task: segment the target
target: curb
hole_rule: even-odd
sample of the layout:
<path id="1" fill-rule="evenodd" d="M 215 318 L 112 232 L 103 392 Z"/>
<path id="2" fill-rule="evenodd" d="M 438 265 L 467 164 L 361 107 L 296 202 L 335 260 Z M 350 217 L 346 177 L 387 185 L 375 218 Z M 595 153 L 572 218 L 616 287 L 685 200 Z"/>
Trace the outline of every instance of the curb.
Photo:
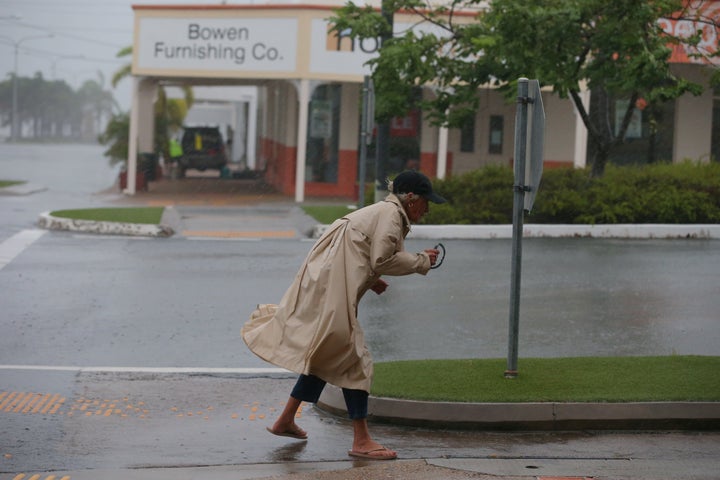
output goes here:
<path id="1" fill-rule="evenodd" d="M 720 430 L 720 402 L 687 402 L 569 403 L 547 402 L 519 403 L 470 403 L 418 401 L 376 397 L 370 396 L 368 406 L 369 420 L 379 422 L 425 427 L 444 427 L 463 429 L 506 430 L 626 430 Z M 327 385 L 317 403 L 317 407 L 337 415 L 346 415 L 347 412 L 342 391 L 335 386 Z"/>
<path id="2" fill-rule="evenodd" d="M 29 195 L 34 193 L 41 192 L 47 190 L 47 187 L 41 185 L 29 183 L 20 183 L 22 184 L 13 185 L 5 187 L 0 188 L 0 195 L 9 195 L 18 196 Z"/>
<path id="3" fill-rule="evenodd" d="M 167 237 L 171 236 L 176 232 L 170 227 L 163 224 L 142 224 L 115 222 L 82 220 L 57 217 L 53 216 L 48 212 L 40 213 L 37 224 L 40 228 L 44 228 L 50 230 L 58 230 L 102 234 L 156 237 Z"/>
<path id="4" fill-rule="evenodd" d="M 720 239 L 720 224 L 633 224 L 591 225 L 587 224 L 571 225 L 547 224 L 524 224 L 523 238 L 606 238 L 629 239 Z M 422 239 L 511 239 L 513 235 L 513 225 L 509 224 L 501 225 L 413 225 L 407 238 Z M 313 238 L 319 238 L 330 225 L 316 225 L 312 233 Z"/>

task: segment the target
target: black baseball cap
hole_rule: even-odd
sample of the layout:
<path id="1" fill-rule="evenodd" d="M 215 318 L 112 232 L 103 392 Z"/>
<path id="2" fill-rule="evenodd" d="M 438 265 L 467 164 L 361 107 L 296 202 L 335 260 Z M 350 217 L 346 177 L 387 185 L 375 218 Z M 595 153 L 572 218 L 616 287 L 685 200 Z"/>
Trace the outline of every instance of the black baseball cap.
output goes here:
<path id="1" fill-rule="evenodd" d="M 407 170 L 397 175 L 392 183 L 393 193 L 413 193 L 421 196 L 434 203 L 445 203 L 447 200 L 433 192 L 432 184 L 429 178 L 417 170 Z"/>

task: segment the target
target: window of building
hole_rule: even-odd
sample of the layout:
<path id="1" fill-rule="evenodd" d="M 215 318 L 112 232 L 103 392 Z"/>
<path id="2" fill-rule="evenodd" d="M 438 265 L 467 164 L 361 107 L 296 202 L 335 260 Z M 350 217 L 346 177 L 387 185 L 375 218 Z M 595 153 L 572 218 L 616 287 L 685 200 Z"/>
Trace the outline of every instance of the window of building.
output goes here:
<path id="1" fill-rule="evenodd" d="M 503 139 L 504 133 L 504 117 L 501 115 L 490 115 L 490 122 L 489 134 L 488 153 L 491 154 L 502 154 Z"/>
<path id="2" fill-rule="evenodd" d="M 314 92 L 309 107 L 307 146 L 305 176 L 306 182 L 316 182 L 337 183 L 338 169 L 341 86 L 336 84 L 319 85 Z"/>
<path id="3" fill-rule="evenodd" d="M 460 151 L 467 153 L 473 153 L 475 150 L 475 117 L 471 116 L 463 125 L 460 130 Z"/>
<path id="4" fill-rule="evenodd" d="M 672 161 L 673 152 L 675 105 L 675 101 L 669 101 L 664 103 L 648 104 L 643 101 L 639 101 L 634 111 L 623 143 L 614 148 L 610 154 L 609 161 L 617 165 L 642 164 Z M 590 117 L 596 124 L 607 125 L 613 135 L 617 133 L 628 106 L 628 100 L 611 96 L 600 90 L 594 90 L 591 94 Z M 593 158 L 597 148 L 594 142 L 589 139 L 587 153 L 589 159 Z"/>

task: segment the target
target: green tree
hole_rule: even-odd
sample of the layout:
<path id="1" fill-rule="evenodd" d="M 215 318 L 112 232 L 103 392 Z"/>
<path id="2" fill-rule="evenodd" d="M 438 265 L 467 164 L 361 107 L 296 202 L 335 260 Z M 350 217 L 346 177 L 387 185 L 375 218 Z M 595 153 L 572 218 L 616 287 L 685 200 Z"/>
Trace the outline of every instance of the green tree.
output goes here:
<path id="1" fill-rule="evenodd" d="M 111 92 L 102 89 L 102 76 L 99 81 L 89 80 L 76 92 L 63 80 L 46 80 L 39 71 L 32 77 L 18 77 L 18 116 L 24 127 L 19 134 L 27 133 L 27 127 L 30 126 L 30 136 L 34 139 L 59 138 L 69 136 L 75 139 L 88 138 L 95 138 L 95 132 L 102 130 L 102 124 L 116 104 Z M 0 115 L 3 126 L 10 124 L 12 116 L 12 76 L 9 80 L 0 82 Z"/>
<path id="2" fill-rule="evenodd" d="M 82 105 L 78 102 L 77 95 L 68 84 L 61 80 L 57 80 L 45 83 L 41 104 L 37 108 L 37 114 L 42 120 L 41 136 L 45 138 L 60 138 L 65 136 L 68 130 L 71 137 L 79 139 L 80 123 L 82 115 Z"/>
<path id="3" fill-rule="evenodd" d="M 383 12 L 378 12 L 371 7 L 348 4 L 337 11 L 331 21 L 336 32 L 348 32 L 352 38 L 378 38 L 390 29 L 385 12 L 413 12 L 418 20 L 414 28 L 398 34 L 382 45 L 379 55 L 369 62 L 379 100 L 376 109 L 381 116 L 405 111 L 412 86 L 434 85 L 437 95 L 421 103 L 434 123 L 458 126 L 478 109 L 479 101 L 478 88 L 489 85 L 497 86 L 513 99 L 518 77 L 536 78 L 562 98 L 571 98 L 581 116 L 597 152 L 591 160 L 591 176 L 602 176 L 611 152 L 623 141 L 637 101 L 642 98 L 650 104 L 674 99 L 686 93 L 699 94 L 703 87 L 673 74 L 669 62 L 673 46 L 686 46 L 695 52 L 692 56 L 710 59 L 718 53 L 700 48 L 703 27 L 720 33 L 716 19 L 705 16 L 702 2 L 687 2 L 690 6 L 700 4 L 699 11 L 683 7 L 683 0 L 490 0 L 459 0 L 433 7 L 419 0 L 383 0 Z M 628 100 L 618 132 L 608 126 L 609 110 L 592 117 L 581 101 L 583 86 L 607 95 Z M 700 30 L 689 36 L 674 36 L 664 31 L 661 21 L 684 21 Z M 463 21 L 463 15 L 480 10 L 472 21 Z"/>
<path id="4" fill-rule="evenodd" d="M 82 115 L 83 119 L 83 136 L 95 137 L 97 133 L 102 131 L 102 127 L 106 119 L 110 119 L 115 111 L 119 111 L 119 107 L 111 91 L 103 89 L 104 77 L 101 72 L 98 72 L 98 79 L 86 80 L 78 90 L 77 95 L 80 103 L 83 107 Z"/>
<path id="5" fill-rule="evenodd" d="M 98 140 L 101 144 L 109 146 L 105 151 L 104 155 L 108 157 L 111 165 L 115 165 L 122 162 L 126 162 L 128 157 L 129 127 L 129 114 L 125 112 L 116 114 L 111 117 L 104 131 L 99 135 Z"/>
<path id="6" fill-rule="evenodd" d="M 39 71 L 32 77 L 18 77 L 17 89 L 18 101 L 18 117 L 24 128 L 18 134 L 27 136 L 27 127 L 30 126 L 30 136 L 35 139 L 63 136 L 65 125 L 74 125 L 74 120 L 78 118 L 82 107 L 77 102 L 76 94 L 69 85 L 62 81 L 47 81 Z M 0 114 L 3 126 L 11 124 L 12 112 L 13 81 L 12 76 L 6 81 L 0 82 Z"/>

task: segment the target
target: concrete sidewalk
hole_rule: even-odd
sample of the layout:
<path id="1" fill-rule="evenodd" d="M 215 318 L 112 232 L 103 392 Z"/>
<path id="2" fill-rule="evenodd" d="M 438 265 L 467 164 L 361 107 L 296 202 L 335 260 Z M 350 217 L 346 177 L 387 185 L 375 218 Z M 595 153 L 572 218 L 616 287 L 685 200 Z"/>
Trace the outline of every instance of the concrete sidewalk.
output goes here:
<path id="1" fill-rule="evenodd" d="M 646 460 L 623 458 L 609 459 L 465 458 L 461 459 L 431 458 L 432 459 L 400 460 L 381 462 L 363 461 L 266 464 L 169 468 L 106 470 L 91 470 L 62 472 L 63 478 L 74 480 L 173 480 L 377 480 L 500 480 L 652 480 L 672 478 L 676 480 L 716 480 L 720 462 L 716 459 L 689 459 L 682 462 L 656 459 Z"/>
<path id="2" fill-rule="evenodd" d="M 48 212 L 43 212 L 37 221 L 42 228 L 110 234 L 165 237 L 169 236 L 235 238 L 318 238 L 328 225 L 319 225 L 306 215 L 292 197 L 280 194 L 259 180 L 220 179 L 215 177 L 198 176 L 175 180 L 164 179 L 150 184 L 148 191 L 141 191 L 132 196 L 124 195 L 117 188 L 105 192 L 113 204 L 129 206 L 159 206 L 166 207 L 160 226 L 74 221 L 50 216 Z M 720 239 L 720 224 L 672 224 L 562 225 L 525 223 L 523 238 L 566 238 L 673 239 L 682 238 L 705 239 Z M 512 225 L 414 225 L 408 238 L 429 239 L 512 239 Z M 303 205 L 355 205 L 357 200 L 345 198 L 307 198 Z M 27 194 L 44 189 L 38 185 L 18 185 L 0 190 L 11 190 Z"/>

